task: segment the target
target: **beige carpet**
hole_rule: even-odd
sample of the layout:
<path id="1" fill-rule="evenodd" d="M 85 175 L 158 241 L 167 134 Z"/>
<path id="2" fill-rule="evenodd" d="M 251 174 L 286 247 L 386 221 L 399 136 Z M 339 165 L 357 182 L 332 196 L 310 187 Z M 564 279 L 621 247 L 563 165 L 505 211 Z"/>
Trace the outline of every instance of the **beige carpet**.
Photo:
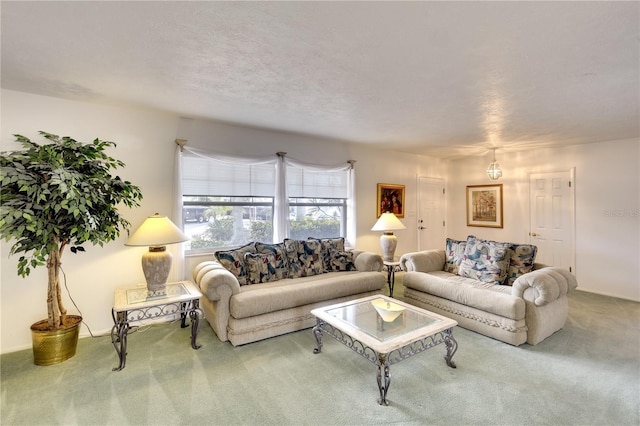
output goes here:
<path id="1" fill-rule="evenodd" d="M 445 346 L 441 345 L 391 367 L 390 407 L 377 405 L 376 366 L 326 336 L 322 353 L 313 355 L 314 342 L 310 329 L 235 348 L 218 340 L 206 322 L 198 338 L 203 348 L 194 351 L 189 344 L 189 329 L 181 329 L 177 323 L 156 326 L 130 335 L 127 365 L 123 372 L 110 371 L 118 362 L 109 337 L 81 339 L 76 356 L 62 364 L 46 367 L 33 366 L 30 350 L 1 356 L 1 425 L 232 425 L 236 424 L 275 425 L 409 424 L 492 425 L 640 425 L 640 304 L 576 291 L 570 295 L 570 316 L 565 328 L 536 346 L 513 347 L 458 327 L 453 332 L 460 346 L 454 358 L 458 368 L 453 370 L 444 363 Z M 395 294 L 400 297 L 403 288 L 399 282 Z"/>

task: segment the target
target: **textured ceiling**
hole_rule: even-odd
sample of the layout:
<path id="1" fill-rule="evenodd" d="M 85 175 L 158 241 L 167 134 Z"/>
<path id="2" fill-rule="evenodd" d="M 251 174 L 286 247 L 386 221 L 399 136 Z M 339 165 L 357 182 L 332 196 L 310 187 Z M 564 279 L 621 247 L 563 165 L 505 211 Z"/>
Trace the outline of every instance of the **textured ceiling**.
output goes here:
<path id="1" fill-rule="evenodd" d="M 135 105 L 171 111 L 186 117 L 203 118 L 392 147 L 398 150 L 446 158 L 485 153 L 491 147 L 512 151 L 639 137 L 640 61 L 640 4 L 636 2 L 113 2 L 1 2 L 1 85 L 7 89 L 85 101 Z"/>

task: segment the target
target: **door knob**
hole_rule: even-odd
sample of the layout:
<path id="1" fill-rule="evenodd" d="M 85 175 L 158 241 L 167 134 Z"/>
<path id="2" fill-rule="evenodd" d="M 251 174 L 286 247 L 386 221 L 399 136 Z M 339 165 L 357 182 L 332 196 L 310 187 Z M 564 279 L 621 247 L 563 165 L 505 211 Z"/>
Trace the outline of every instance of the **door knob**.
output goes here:
<path id="1" fill-rule="evenodd" d="M 529 235 L 535 237 L 535 236 L 539 236 L 541 235 L 534 232 L 530 232 Z"/>
<path id="2" fill-rule="evenodd" d="M 421 226 L 419 226 L 418 229 L 420 230 L 427 229 L 425 227 Z"/>

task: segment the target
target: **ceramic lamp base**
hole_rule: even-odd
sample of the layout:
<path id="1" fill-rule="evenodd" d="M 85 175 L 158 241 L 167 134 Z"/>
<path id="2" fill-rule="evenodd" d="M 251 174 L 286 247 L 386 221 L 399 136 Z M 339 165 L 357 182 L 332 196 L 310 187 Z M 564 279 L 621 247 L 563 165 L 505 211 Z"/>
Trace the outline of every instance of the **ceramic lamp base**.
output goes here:
<path id="1" fill-rule="evenodd" d="M 396 248 L 397 244 L 397 237 L 391 232 L 385 232 L 380 238 L 380 242 L 383 254 L 383 260 L 388 261 L 393 261 Z"/>
<path id="2" fill-rule="evenodd" d="M 172 254 L 166 250 L 165 246 L 160 247 L 149 247 L 149 251 L 142 256 L 142 267 L 147 284 L 148 298 L 157 297 L 162 297 L 166 296 L 166 284 L 171 269 L 172 261 Z"/>

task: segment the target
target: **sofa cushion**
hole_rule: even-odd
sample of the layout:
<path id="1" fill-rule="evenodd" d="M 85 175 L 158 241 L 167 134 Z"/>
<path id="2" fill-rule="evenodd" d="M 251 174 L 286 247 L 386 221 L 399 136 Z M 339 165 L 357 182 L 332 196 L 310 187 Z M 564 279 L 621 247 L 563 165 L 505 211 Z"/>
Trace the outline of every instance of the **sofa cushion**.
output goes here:
<path id="1" fill-rule="evenodd" d="M 322 246 L 320 240 L 297 240 L 285 239 L 284 243 L 289 269 L 289 278 L 297 278 L 321 274 L 324 272 L 322 252 Z"/>
<path id="2" fill-rule="evenodd" d="M 497 285 L 459 276 L 442 271 L 436 271 L 428 273 L 416 272 L 406 272 L 403 277 L 403 284 L 406 288 L 410 288 L 484 311 L 515 320 L 522 320 L 525 316 L 525 304 L 524 300 L 511 294 L 511 287 Z"/>
<path id="3" fill-rule="evenodd" d="M 336 271 L 355 271 L 356 267 L 353 261 L 353 257 L 354 257 L 352 252 L 338 251 L 340 250 L 330 249 L 329 252 L 329 268 L 325 270 L 325 272 Z"/>
<path id="4" fill-rule="evenodd" d="M 446 238 L 445 258 L 444 271 L 454 274 L 458 273 L 459 266 L 464 258 L 464 254 L 467 242 L 466 240 L 462 241 Z"/>
<path id="5" fill-rule="evenodd" d="M 239 293 L 232 296 L 230 300 L 230 313 L 234 318 L 239 319 L 276 311 L 357 294 L 381 290 L 386 285 L 386 277 L 378 272 L 332 272 L 328 274 L 322 274 L 300 278 L 284 280 L 241 287 Z"/>
<path id="6" fill-rule="evenodd" d="M 506 280 L 509 265 L 510 243 L 504 243 L 490 242 L 469 236 L 467 242 L 464 254 L 464 258 L 459 267 L 458 274 L 463 277 L 472 278 L 487 283 L 498 285 L 502 284 Z"/>
<path id="7" fill-rule="evenodd" d="M 260 242 L 255 243 L 256 252 L 263 254 L 271 254 L 274 256 L 275 260 L 274 268 L 277 279 L 289 278 L 289 268 L 285 248 L 283 243 L 275 244 L 268 244 Z"/>
<path id="8" fill-rule="evenodd" d="M 256 253 L 255 245 L 253 242 L 236 249 L 223 251 L 217 251 L 215 254 L 216 259 L 237 278 L 240 285 L 247 285 L 247 274 L 244 255 L 247 253 Z"/>
<path id="9" fill-rule="evenodd" d="M 247 273 L 246 280 L 247 284 L 253 284 L 276 281 L 278 280 L 276 272 L 277 261 L 275 255 L 262 253 L 245 253 L 245 265 Z"/>

